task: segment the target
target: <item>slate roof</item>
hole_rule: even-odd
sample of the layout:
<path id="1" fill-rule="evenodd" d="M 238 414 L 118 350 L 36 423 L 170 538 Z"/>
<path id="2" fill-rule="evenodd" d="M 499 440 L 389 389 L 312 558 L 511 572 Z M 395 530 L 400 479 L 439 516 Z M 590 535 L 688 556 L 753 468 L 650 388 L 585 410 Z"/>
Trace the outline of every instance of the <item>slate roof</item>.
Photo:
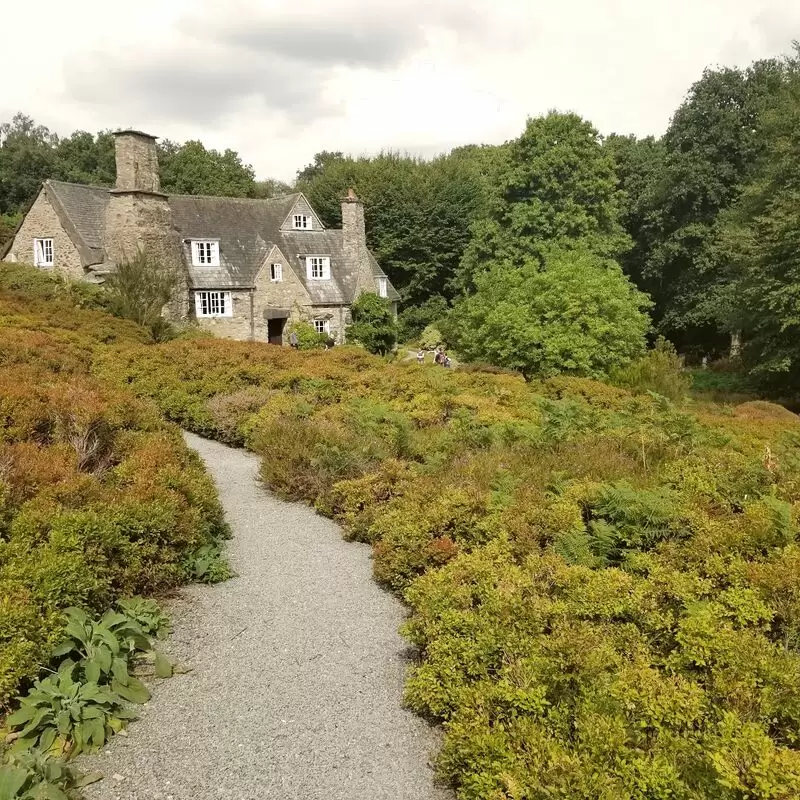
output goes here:
<path id="1" fill-rule="evenodd" d="M 249 288 L 254 286 L 257 273 L 274 244 L 278 247 L 299 279 L 308 291 L 313 304 L 349 304 L 354 299 L 357 281 L 357 265 L 346 263 L 343 254 L 343 235 L 340 229 L 320 229 L 305 231 L 282 231 L 281 227 L 301 195 L 297 193 L 265 200 L 183 195 L 168 195 L 174 226 L 183 241 L 184 254 L 193 288 Z M 85 267 L 104 262 L 104 228 L 109 189 L 47 180 L 45 189 L 65 227 L 77 245 Z M 189 239 L 219 239 L 220 268 L 192 267 Z M 331 257 L 331 279 L 323 281 L 307 279 L 304 259 L 305 255 L 322 255 Z M 370 253 L 374 277 L 386 277 L 374 256 Z M 399 295 L 389 281 L 389 299 L 398 301 Z"/>

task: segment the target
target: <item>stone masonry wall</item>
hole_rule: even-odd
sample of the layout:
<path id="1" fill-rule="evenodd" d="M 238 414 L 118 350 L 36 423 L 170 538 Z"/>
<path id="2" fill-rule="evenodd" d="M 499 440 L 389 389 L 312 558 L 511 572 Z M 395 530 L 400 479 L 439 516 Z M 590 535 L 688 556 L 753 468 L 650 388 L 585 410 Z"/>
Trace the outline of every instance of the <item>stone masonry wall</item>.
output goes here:
<path id="1" fill-rule="evenodd" d="M 115 135 L 116 179 L 116 188 L 120 190 L 138 191 L 156 193 L 160 192 L 159 168 L 155 140 L 151 137 L 133 132 L 127 133 L 123 132 Z"/>
<path id="2" fill-rule="evenodd" d="M 254 302 L 255 316 L 255 341 L 267 341 L 268 325 L 267 312 L 271 309 L 289 309 L 291 313 L 287 321 L 287 328 L 296 322 L 307 319 L 311 303 L 307 290 L 291 267 L 287 258 L 277 247 L 273 247 L 264 262 L 256 278 Z M 282 281 L 273 283 L 270 276 L 270 267 L 272 263 L 282 263 Z M 288 340 L 284 334 L 284 344 Z"/>
<path id="3" fill-rule="evenodd" d="M 79 280 L 85 279 L 85 273 L 78 250 L 63 227 L 55 210 L 43 189 L 28 213 L 15 237 L 12 245 L 4 260 L 10 262 L 34 264 L 34 246 L 33 242 L 35 238 L 52 238 L 54 249 L 54 265 L 53 270 L 69 278 Z M 52 268 L 42 268 L 48 272 Z"/>
<path id="4" fill-rule="evenodd" d="M 216 336 L 238 340 L 250 340 L 251 336 L 250 311 L 250 300 L 251 294 L 250 290 L 231 290 L 233 313 L 231 317 L 210 318 L 206 317 L 198 318 L 197 323 L 201 329 L 213 332 Z M 194 308 L 194 294 L 191 300 L 192 311 Z"/>
<path id="5" fill-rule="evenodd" d="M 293 207 L 291 212 L 281 226 L 282 230 L 290 231 L 293 230 L 293 215 L 298 214 L 304 214 L 312 217 L 312 230 L 322 230 L 323 226 L 316 213 L 304 197 L 299 197 Z"/>
<path id="6" fill-rule="evenodd" d="M 363 204 L 360 200 L 347 198 L 342 201 L 342 221 L 343 253 L 346 262 L 354 265 L 356 272 L 356 297 L 363 292 L 377 292 L 377 286 L 372 271 L 372 266 L 366 242 L 364 210 Z"/>
<path id="7" fill-rule="evenodd" d="M 115 265 L 134 258 L 140 248 L 168 270 L 174 270 L 179 282 L 174 301 L 167 310 L 169 318 L 179 320 L 185 319 L 189 311 L 188 284 L 179 235 L 173 226 L 171 212 L 166 198 L 162 195 L 133 192 L 121 192 L 111 191 L 106 213 L 106 226 L 105 233 L 107 258 Z"/>

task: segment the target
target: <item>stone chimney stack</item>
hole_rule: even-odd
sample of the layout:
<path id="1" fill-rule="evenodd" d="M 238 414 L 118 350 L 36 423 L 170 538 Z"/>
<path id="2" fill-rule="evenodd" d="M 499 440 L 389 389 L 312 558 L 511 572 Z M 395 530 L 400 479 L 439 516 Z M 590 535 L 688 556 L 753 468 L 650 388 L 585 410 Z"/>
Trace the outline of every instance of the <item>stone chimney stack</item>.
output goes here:
<path id="1" fill-rule="evenodd" d="M 343 251 L 347 264 L 357 273 L 356 290 L 356 295 L 365 291 L 376 292 L 377 290 L 366 241 L 365 225 L 364 204 L 356 195 L 353 189 L 349 187 L 347 195 L 342 199 L 342 217 Z"/>
<path id="2" fill-rule="evenodd" d="M 131 130 L 115 131 L 116 182 L 115 189 L 119 191 L 132 191 L 152 193 L 160 193 L 159 171 L 155 137 L 139 131 Z"/>
<path id="3" fill-rule="evenodd" d="M 123 130 L 115 133 L 116 168 L 117 172 L 115 187 L 110 190 L 105 219 L 105 251 L 108 271 L 112 271 L 121 263 L 134 260 L 141 250 L 162 268 L 176 274 L 178 283 L 175 299 L 165 311 L 170 318 L 182 318 L 187 315 L 189 306 L 189 293 L 181 241 L 172 221 L 172 215 L 167 195 L 161 192 L 156 145 L 156 137 L 134 130 Z"/>

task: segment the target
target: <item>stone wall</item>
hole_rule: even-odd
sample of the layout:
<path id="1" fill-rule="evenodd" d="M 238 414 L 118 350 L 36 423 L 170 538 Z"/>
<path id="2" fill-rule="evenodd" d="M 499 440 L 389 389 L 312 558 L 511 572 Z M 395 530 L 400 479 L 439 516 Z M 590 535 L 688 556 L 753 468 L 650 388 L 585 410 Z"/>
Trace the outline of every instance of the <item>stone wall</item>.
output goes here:
<path id="1" fill-rule="evenodd" d="M 24 220 L 12 243 L 11 247 L 4 260 L 10 262 L 34 264 L 34 246 L 33 242 L 35 238 L 52 238 L 54 247 L 54 268 L 42 268 L 47 271 L 52 270 L 72 279 L 81 280 L 86 278 L 85 273 L 78 250 L 63 227 L 57 213 L 47 197 L 46 191 L 42 189 Z"/>
<path id="2" fill-rule="evenodd" d="M 188 284 L 179 235 L 172 225 L 172 215 L 165 195 L 137 192 L 123 192 L 111 190 L 106 212 L 105 243 L 107 259 L 111 264 L 118 264 L 135 258 L 139 249 L 158 262 L 166 270 L 174 271 L 179 282 L 174 301 L 164 312 L 173 320 L 184 320 L 189 312 Z"/>
<path id="3" fill-rule="evenodd" d="M 291 310 L 287 322 L 287 328 L 292 324 L 307 318 L 311 303 L 307 290 L 295 273 L 286 257 L 277 247 L 273 247 L 259 270 L 255 282 L 254 311 L 254 340 L 259 341 L 267 341 L 269 311 L 280 309 Z M 282 281 L 273 283 L 270 276 L 270 267 L 272 263 L 282 263 Z M 286 344 L 286 333 L 283 340 Z"/>
<path id="4" fill-rule="evenodd" d="M 353 265 L 356 275 L 356 284 L 355 297 L 364 292 L 372 292 L 377 293 L 377 283 L 373 273 L 372 263 L 369 254 L 366 241 L 364 209 L 363 203 L 351 192 L 342 202 L 342 222 L 343 254 L 346 262 Z"/>
<path id="5" fill-rule="evenodd" d="M 245 289 L 243 290 L 231 290 L 231 296 L 233 312 L 232 317 L 221 317 L 213 318 L 203 317 L 196 320 L 201 329 L 213 332 L 216 336 L 238 340 L 251 340 L 251 290 Z M 194 311 L 194 292 L 191 298 L 191 307 Z"/>
<path id="6" fill-rule="evenodd" d="M 159 167 L 155 142 L 155 137 L 135 131 L 123 131 L 115 134 L 116 179 L 115 188 L 119 190 L 160 193 Z"/>
<path id="7" fill-rule="evenodd" d="M 304 196 L 300 196 L 297 200 L 290 213 L 284 221 L 281 227 L 281 230 L 291 231 L 294 230 L 292 217 L 296 214 L 304 214 L 312 217 L 312 230 L 322 230 L 323 226 L 319 218 Z"/>

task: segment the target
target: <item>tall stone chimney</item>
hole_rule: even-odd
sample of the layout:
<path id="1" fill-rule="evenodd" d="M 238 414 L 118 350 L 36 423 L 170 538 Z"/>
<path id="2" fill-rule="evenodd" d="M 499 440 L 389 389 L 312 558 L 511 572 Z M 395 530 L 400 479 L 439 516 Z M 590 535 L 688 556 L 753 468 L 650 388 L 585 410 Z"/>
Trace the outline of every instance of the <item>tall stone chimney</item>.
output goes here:
<path id="1" fill-rule="evenodd" d="M 108 269 L 113 270 L 117 264 L 133 260 L 141 249 L 165 270 L 174 271 L 178 277 L 178 297 L 168 313 L 172 317 L 184 317 L 188 312 L 188 287 L 180 238 L 172 223 L 172 217 L 167 195 L 160 190 L 156 137 L 134 130 L 115 131 L 116 185 L 109 193 L 105 224 L 105 249 Z"/>
<path id="2" fill-rule="evenodd" d="M 155 137 L 139 131 L 125 130 L 115 132 L 116 180 L 115 190 L 120 191 L 134 191 L 154 193 L 160 193 L 159 171 Z"/>
<path id="3" fill-rule="evenodd" d="M 356 195 L 353 189 L 349 187 L 347 195 L 342 199 L 342 217 L 343 251 L 346 261 L 352 270 L 357 271 L 356 288 L 356 295 L 366 291 L 371 292 L 377 292 L 376 284 L 366 242 L 364 204 Z"/>

